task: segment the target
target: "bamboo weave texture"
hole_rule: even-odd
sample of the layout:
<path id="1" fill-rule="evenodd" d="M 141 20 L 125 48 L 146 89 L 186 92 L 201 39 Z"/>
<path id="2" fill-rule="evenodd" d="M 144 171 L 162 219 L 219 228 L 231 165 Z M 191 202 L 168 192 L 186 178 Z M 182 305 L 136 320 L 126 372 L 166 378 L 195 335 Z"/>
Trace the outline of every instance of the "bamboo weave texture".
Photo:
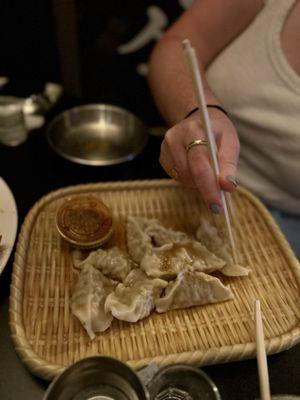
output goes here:
<path id="1" fill-rule="evenodd" d="M 99 197 L 112 209 L 115 222 L 115 233 L 107 246 L 117 245 L 126 249 L 125 232 L 126 215 L 138 215 L 158 219 L 167 226 L 194 234 L 202 215 L 219 227 L 221 233 L 223 225 L 222 217 L 212 216 L 203 205 L 195 191 L 185 189 L 172 180 L 151 180 L 80 185 L 65 188 L 48 194 L 35 204 L 26 217 L 19 236 L 15 255 L 10 300 L 10 328 L 15 347 L 22 360 L 33 373 L 45 379 L 51 379 L 69 365 L 82 358 L 93 355 L 106 355 L 118 358 L 135 368 L 139 368 L 154 360 L 161 366 L 179 362 L 200 366 L 250 358 L 255 356 L 254 338 L 253 305 L 255 299 L 260 299 L 264 324 L 267 354 L 279 352 L 295 345 L 300 339 L 300 298 L 299 293 L 300 271 L 298 262 L 278 227 L 268 212 L 258 200 L 244 189 L 240 189 L 232 196 L 235 213 L 234 233 L 240 260 L 252 268 L 250 276 L 241 278 L 222 278 L 223 283 L 230 285 L 235 298 L 227 302 L 172 311 L 162 314 L 153 313 L 149 317 L 134 324 L 115 320 L 110 328 L 91 341 L 79 322 L 71 313 L 69 304 L 73 286 L 76 279 L 76 272 L 72 265 L 71 248 L 59 236 L 55 226 L 55 212 L 65 199 L 71 196 L 89 193 Z"/>

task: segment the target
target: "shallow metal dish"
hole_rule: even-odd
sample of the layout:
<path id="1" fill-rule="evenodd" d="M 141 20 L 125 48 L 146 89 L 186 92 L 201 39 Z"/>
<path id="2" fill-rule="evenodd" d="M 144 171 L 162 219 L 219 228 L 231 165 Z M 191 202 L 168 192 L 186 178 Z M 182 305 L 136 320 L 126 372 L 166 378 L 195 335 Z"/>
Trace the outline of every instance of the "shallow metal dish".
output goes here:
<path id="1" fill-rule="evenodd" d="M 115 106 L 103 104 L 91 104 L 73 108 L 60 114 L 51 121 L 47 129 L 47 136 L 50 146 L 60 155 L 70 160 L 81 164 L 92 165 L 108 165 L 120 163 L 132 159 L 143 150 L 147 142 L 148 136 L 146 128 L 140 119 L 130 112 L 122 108 Z"/>

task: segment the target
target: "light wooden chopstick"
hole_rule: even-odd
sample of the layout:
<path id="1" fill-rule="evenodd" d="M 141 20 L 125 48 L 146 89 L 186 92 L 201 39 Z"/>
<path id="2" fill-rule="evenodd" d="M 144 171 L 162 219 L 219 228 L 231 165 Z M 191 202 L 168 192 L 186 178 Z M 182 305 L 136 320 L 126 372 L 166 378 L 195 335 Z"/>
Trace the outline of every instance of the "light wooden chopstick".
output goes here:
<path id="1" fill-rule="evenodd" d="M 203 126 L 206 136 L 208 142 L 212 166 L 214 170 L 217 181 L 220 175 L 215 139 L 212 130 L 204 94 L 203 85 L 198 62 L 195 51 L 191 46 L 189 40 L 185 39 L 182 43 L 183 50 L 190 72 L 199 109 L 202 119 Z M 235 243 L 234 241 L 228 204 L 229 196 L 225 196 L 224 192 L 220 190 L 226 225 L 234 262 L 237 263 L 237 257 Z"/>
<path id="2" fill-rule="evenodd" d="M 260 388 L 260 400 L 270 400 L 271 398 L 270 391 L 268 370 L 266 353 L 264 341 L 264 337 L 262 320 L 261 313 L 260 301 L 255 299 L 254 308 L 255 329 L 256 347 L 256 351 L 258 368 Z"/>

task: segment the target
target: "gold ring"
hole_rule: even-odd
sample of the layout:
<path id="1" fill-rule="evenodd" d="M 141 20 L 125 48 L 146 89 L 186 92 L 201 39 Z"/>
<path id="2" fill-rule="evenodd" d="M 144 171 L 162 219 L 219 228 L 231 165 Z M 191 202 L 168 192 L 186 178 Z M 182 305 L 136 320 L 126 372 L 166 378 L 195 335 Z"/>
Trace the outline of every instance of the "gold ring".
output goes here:
<path id="1" fill-rule="evenodd" d="M 169 173 L 171 177 L 175 180 L 179 179 L 178 178 L 179 174 L 177 167 L 174 165 L 170 171 Z"/>
<path id="2" fill-rule="evenodd" d="M 207 140 L 203 139 L 197 139 L 199 140 L 195 140 L 190 143 L 186 146 L 186 150 L 187 152 L 193 147 L 198 145 L 202 145 L 207 146 L 208 144 Z"/>

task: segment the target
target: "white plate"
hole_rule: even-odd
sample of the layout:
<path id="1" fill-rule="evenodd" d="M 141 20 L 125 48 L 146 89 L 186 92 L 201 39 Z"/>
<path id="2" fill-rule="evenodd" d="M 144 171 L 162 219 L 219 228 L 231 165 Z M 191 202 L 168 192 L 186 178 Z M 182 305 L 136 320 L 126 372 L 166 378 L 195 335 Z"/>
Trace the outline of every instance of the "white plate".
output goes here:
<path id="1" fill-rule="evenodd" d="M 10 189 L 4 180 L 0 176 L 0 234 L 2 237 L 0 244 L 0 275 L 3 270 L 8 260 L 14 245 L 15 240 L 17 231 L 18 222 L 18 218 L 17 209 L 14 197 Z"/>

